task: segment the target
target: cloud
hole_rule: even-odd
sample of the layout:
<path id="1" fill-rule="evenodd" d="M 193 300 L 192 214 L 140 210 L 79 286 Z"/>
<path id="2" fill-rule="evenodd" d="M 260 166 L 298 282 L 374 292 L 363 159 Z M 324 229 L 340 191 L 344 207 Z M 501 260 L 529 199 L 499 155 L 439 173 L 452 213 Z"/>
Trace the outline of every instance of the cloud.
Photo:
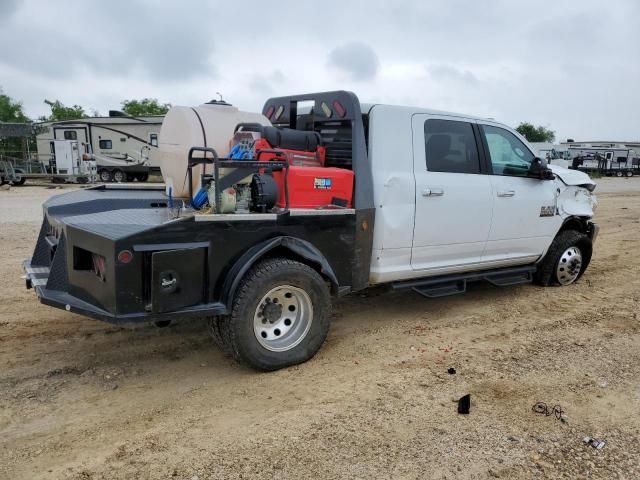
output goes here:
<path id="1" fill-rule="evenodd" d="M 351 42 L 335 48 L 329 54 L 328 64 L 348 74 L 352 80 L 361 81 L 371 80 L 375 78 L 380 68 L 380 62 L 374 50 L 369 46 L 360 42 Z"/>
<path id="2" fill-rule="evenodd" d="M 248 85 L 254 92 L 266 95 L 272 95 L 276 90 L 279 87 L 284 83 L 285 77 L 281 70 L 276 70 L 267 75 L 263 74 L 256 74 L 252 75 Z"/>
<path id="3" fill-rule="evenodd" d="M 427 70 L 433 80 L 447 82 L 452 81 L 461 83 L 467 85 L 474 85 L 478 83 L 478 79 L 470 70 L 463 70 L 451 65 L 445 64 L 436 64 L 427 66 Z"/>
<path id="4" fill-rule="evenodd" d="M 0 24 L 7 24 L 13 15 L 17 12 L 18 8 L 18 0 L 2 0 L 0 3 Z"/>
<path id="5" fill-rule="evenodd" d="M 443 0 L 390 2 L 383 0 L 324 0 L 322 10 L 315 3 L 286 0 L 269 4 L 255 0 L 241 2 L 126 0 L 103 2 L 65 0 L 64 4 L 47 0 L 0 0 L 0 67 L 0 82 L 6 94 L 23 103 L 27 114 L 35 118 L 48 112 L 43 97 L 102 111 L 118 108 L 124 98 L 156 97 L 176 105 L 193 105 L 212 99 L 219 90 L 226 100 L 245 110 L 260 111 L 267 97 L 340 89 L 353 90 L 362 101 L 412 105 L 492 117 L 514 126 L 525 120 L 557 130 L 558 138 L 613 137 L 638 140 L 640 133 L 636 112 L 640 111 L 640 95 L 636 94 L 640 76 L 640 43 L 635 32 L 640 9 L 638 0 L 616 0 L 614 9 L 600 0 L 517 2 L 506 0 Z"/>
<path id="6" fill-rule="evenodd" d="M 69 2 L 63 10 L 53 2 L 36 5 L 40 10 L 30 12 L 33 19 L 17 19 L 13 29 L 0 29 L 0 43 L 12 46 L 2 51 L 0 62 L 5 63 L 32 73 L 57 78 L 76 78 L 81 70 L 87 70 L 99 74 L 119 77 L 137 75 L 147 76 L 162 83 L 189 79 L 198 76 L 216 77 L 217 70 L 212 60 L 214 50 L 214 36 L 209 29 L 196 27 L 191 11 L 178 4 L 166 3 L 160 12 L 158 4 L 137 0 L 113 0 L 94 4 L 86 2 Z M 203 2 L 192 2 L 195 10 L 206 11 L 207 5 Z M 61 29 L 61 25 L 75 25 L 70 29 Z M 12 41 L 23 37 L 25 41 Z"/>

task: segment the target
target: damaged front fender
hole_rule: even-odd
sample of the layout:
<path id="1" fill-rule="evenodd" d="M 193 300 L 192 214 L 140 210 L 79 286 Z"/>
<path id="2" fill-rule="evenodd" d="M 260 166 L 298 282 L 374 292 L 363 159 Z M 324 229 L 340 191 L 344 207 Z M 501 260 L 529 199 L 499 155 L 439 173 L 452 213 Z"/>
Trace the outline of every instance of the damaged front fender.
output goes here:
<path id="1" fill-rule="evenodd" d="M 585 188 L 577 186 L 567 186 L 560 194 L 558 198 L 558 205 L 561 216 L 592 217 L 597 207 L 597 200 L 595 195 Z"/>

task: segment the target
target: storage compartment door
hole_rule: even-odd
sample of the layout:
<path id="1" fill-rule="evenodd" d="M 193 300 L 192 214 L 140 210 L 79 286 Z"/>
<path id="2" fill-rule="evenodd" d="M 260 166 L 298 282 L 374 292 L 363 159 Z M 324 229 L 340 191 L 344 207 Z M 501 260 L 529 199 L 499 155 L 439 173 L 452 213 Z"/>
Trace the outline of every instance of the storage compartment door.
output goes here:
<path id="1" fill-rule="evenodd" d="M 205 276 L 206 248 L 201 248 L 170 250 L 152 253 L 151 289 L 152 311 L 155 313 L 170 312 L 181 308 L 198 304 L 203 301 L 203 295 Z"/>

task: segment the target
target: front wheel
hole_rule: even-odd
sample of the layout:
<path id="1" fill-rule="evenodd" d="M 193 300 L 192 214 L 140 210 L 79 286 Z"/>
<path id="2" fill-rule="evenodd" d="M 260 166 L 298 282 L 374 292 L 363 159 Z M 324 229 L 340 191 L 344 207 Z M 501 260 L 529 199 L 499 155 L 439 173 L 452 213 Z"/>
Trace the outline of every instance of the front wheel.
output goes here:
<path id="1" fill-rule="evenodd" d="M 329 330 L 331 303 L 328 287 L 321 275 L 309 266 L 287 258 L 274 258 L 260 262 L 249 271 L 243 280 L 234 299 L 232 310 L 227 322 L 217 324 L 224 329 L 220 339 L 228 345 L 234 358 L 240 362 L 258 370 L 270 371 L 305 362 L 314 356 L 324 342 Z"/>
<path id="2" fill-rule="evenodd" d="M 538 266 L 535 276 L 535 281 L 539 284 L 545 286 L 550 286 L 557 285 L 564 286 L 569 285 L 577 281 L 582 275 L 590 263 L 592 252 L 592 243 L 590 238 L 583 233 L 572 230 L 567 230 L 558 234 L 552 243 L 547 253 Z"/>

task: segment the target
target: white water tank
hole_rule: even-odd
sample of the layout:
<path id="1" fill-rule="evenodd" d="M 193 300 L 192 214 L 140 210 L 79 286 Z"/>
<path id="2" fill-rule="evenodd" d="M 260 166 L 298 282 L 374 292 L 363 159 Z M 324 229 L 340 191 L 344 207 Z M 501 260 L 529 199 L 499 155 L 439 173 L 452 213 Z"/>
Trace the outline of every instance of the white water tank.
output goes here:
<path id="1" fill-rule="evenodd" d="M 161 171 L 167 186 L 167 192 L 171 187 L 173 196 L 177 198 L 188 198 L 189 194 L 187 170 L 188 160 L 188 152 L 192 146 L 214 148 L 220 157 L 226 156 L 229 151 L 229 143 L 232 138 L 236 125 L 240 123 L 259 123 L 266 126 L 271 125 L 267 118 L 258 113 L 240 111 L 236 107 L 223 103 L 209 103 L 194 107 L 175 106 L 171 108 L 165 116 L 160 133 L 158 153 Z M 202 166 L 193 167 L 193 193 L 196 194 L 200 187 L 200 176 L 202 172 Z M 213 166 L 207 166 L 207 173 L 213 173 Z M 202 157 L 203 153 L 196 153 L 193 157 Z"/>

